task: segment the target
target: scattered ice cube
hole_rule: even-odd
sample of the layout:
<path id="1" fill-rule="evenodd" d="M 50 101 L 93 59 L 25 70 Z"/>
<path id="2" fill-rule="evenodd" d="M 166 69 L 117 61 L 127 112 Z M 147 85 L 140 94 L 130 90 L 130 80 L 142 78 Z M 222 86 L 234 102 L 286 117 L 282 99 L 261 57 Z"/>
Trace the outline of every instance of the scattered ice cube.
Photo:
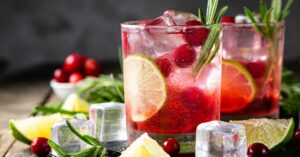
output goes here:
<path id="1" fill-rule="evenodd" d="M 176 25 L 184 25 L 187 21 L 194 20 L 199 20 L 199 18 L 195 15 L 191 13 L 187 12 L 184 12 L 172 10 L 168 10 L 163 13 L 166 15 L 171 15 L 175 21 Z"/>
<path id="2" fill-rule="evenodd" d="M 90 147 L 90 145 L 86 143 L 81 140 L 75 135 L 74 135 L 68 127 L 66 123 L 66 121 L 56 123 L 52 128 L 51 133 L 51 140 L 53 141 L 57 144 L 68 153 L 75 152 L 77 152 L 84 149 L 88 147 Z M 69 121 L 73 126 L 76 129 L 82 134 L 91 135 L 89 136 L 94 136 L 94 126 L 92 122 L 87 120 L 71 119 Z M 55 152 L 52 153 L 56 154 Z"/>
<path id="3" fill-rule="evenodd" d="M 89 114 L 90 120 L 94 122 L 95 128 L 96 138 L 102 142 L 123 141 L 127 140 L 126 124 L 125 109 L 125 105 L 122 103 L 112 102 L 108 102 L 110 103 L 106 103 L 96 104 L 92 105 L 89 110 Z"/>
<path id="4" fill-rule="evenodd" d="M 197 128 L 196 135 L 196 157 L 246 157 L 246 138 L 245 127 L 239 124 L 235 124 L 219 121 L 213 121 L 209 122 L 200 124 Z"/>

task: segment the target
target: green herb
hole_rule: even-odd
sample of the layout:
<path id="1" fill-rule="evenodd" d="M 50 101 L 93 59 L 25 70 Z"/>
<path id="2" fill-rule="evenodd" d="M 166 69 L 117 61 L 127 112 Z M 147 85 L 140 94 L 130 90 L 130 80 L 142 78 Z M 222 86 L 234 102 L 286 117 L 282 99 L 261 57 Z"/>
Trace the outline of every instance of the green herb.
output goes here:
<path id="1" fill-rule="evenodd" d="M 68 153 L 64 151 L 61 147 L 54 142 L 50 140 L 48 140 L 48 143 L 49 145 L 59 156 L 64 157 L 104 157 L 106 150 L 103 146 L 98 140 L 91 136 L 87 135 L 83 135 L 78 132 L 72 125 L 67 119 L 66 123 L 68 127 L 74 135 L 76 135 L 79 139 L 88 144 L 92 146 L 88 148 L 74 153 Z"/>
<path id="2" fill-rule="evenodd" d="M 228 9 L 228 6 L 224 6 L 223 8 L 219 10 L 217 14 L 216 15 L 218 4 L 218 0 L 208 0 L 206 14 L 206 16 L 204 15 L 203 10 L 199 7 L 198 13 L 199 19 L 203 25 L 204 24 L 209 25 L 210 29 L 210 31 L 209 35 L 204 44 L 201 50 L 201 52 L 195 67 L 193 70 L 194 74 L 197 75 L 199 74 L 204 65 L 209 64 L 214 57 L 218 51 L 219 47 L 219 37 L 221 29 L 221 25 L 215 23 L 220 23 L 221 18 L 223 17 L 225 13 Z"/>
<path id="3" fill-rule="evenodd" d="M 244 12 L 255 28 L 262 34 L 266 37 L 271 38 L 273 37 L 273 33 L 275 32 L 276 28 L 274 25 L 275 22 L 278 22 L 283 20 L 287 17 L 289 13 L 289 9 L 293 2 L 293 0 L 287 0 L 287 2 L 283 10 L 282 7 L 282 0 L 272 0 L 271 6 L 268 10 L 266 3 L 262 0 L 261 0 L 259 4 L 260 11 L 261 21 L 266 24 L 265 26 L 263 25 L 258 24 L 258 23 L 255 17 L 255 13 L 250 10 L 249 8 L 245 7 L 244 8 Z"/>
<path id="4" fill-rule="evenodd" d="M 34 108 L 36 109 L 34 110 L 38 113 L 42 113 L 40 114 L 44 115 L 58 113 L 70 115 L 74 115 L 78 114 L 82 113 L 80 114 L 88 115 L 88 113 L 84 112 L 78 112 L 65 110 L 58 108 L 56 108 L 51 106 L 47 107 L 49 106 L 38 106 Z"/>
<path id="5" fill-rule="evenodd" d="M 293 80 L 292 75 L 293 77 L 293 72 L 289 70 L 285 69 L 284 68 L 282 74 L 281 93 L 280 103 L 282 107 L 289 115 L 297 115 L 300 109 L 300 82 L 298 81 Z"/>
<path id="6" fill-rule="evenodd" d="M 78 88 L 77 92 L 80 96 L 80 97 L 84 99 L 90 103 L 95 103 L 110 102 L 114 101 L 115 102 L 124 102 L 124 88 L 123 81 L 120 79 L 116 78 L 112 75 L 102 75 L 98 78 L 88 78 L 83 81 L 83 85 Z"/>

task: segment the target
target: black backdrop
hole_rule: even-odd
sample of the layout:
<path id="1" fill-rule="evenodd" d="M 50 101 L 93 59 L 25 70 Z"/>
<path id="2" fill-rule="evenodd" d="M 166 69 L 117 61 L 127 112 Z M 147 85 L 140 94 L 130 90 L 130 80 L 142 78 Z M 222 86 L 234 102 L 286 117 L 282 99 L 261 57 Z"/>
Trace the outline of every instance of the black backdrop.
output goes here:
<path id="1" fill-rule="evenodd" d="M 153 18 L 161 14 L 167 9 L 172 9 L 184 11 L 196 12 L 199 6 L 206 7 L 206 0 L 0 0 L 0 75 L 8 74 L 26 70 L 31 67 L 35 67 L 44 64 L 62 63 L 65 56 L 72 51 L 78 51 L 91 57 L 94 57 L 101 62 L 117 62 L 117 48 L 120 43 L 120 24 L 122 21 Z M 296 60 L 300 57 L 299 49 L 300 30 L 300 0 L 295 0 L 294 4 L 291 9 L 291 13 L 287 20 L 285 55 L 285 62 Z M 229 4 L 230 8 L 228 15 L 234 15 L 242 12 L 242 6 L 247 6 L 253 9 L 258 9 L 258 0 L 220 0 L 221 5 Z"/>

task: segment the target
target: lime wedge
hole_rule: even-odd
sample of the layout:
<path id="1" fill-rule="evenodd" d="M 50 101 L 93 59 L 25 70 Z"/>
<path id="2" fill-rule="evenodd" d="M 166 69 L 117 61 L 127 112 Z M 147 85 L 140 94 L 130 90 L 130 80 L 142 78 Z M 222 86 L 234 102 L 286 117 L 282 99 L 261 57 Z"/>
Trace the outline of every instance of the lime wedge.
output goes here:
<path id="1" fill-rule="evenodd" d="M 78 95 L 73 93 L 68 96 L 64 102 L 64 103 L 61 109 L 67 110 L 67 111 L 84 112 L 88 112 L 89 110 L 89 106 L 88 102 L 87 102 L 79 97 Z"/>
<path id="2" fill-rule="evenodd" d="M 125 58 L 124 63 L 124 76 L 125 96 L 128 114 L 130 118 L 134 121 L 143 121 L 148 119 L 157 113 L 161 109 L 164 104 L 167 97 L 166 84 L 163 75 L 153 60 L 149 57 L 141 55 L 130 55 Z"/>
<path id="3" fill-rule="evenodd" d="M 261 119 L 253 119 L 237 121 L 231 121 L 232 123 L 236 123 L 244 125 L 246 128 L 247 144 L 248 146 L 253 143 L 262 143 L 266 145 L 270 149 L 276 149 L 282 146 L 288 142 L 290 141 L 293 136 L 293 132 L 294 130 L 295 124 L 293 119 L 268 119 L 265 118 Z"/>
<path id="4" fill-rule="evenodd" d="M 156 141 L 149 137 L 147 133 L 146 133 L 142 135 L 137 139 L 123 152 L 122 153 L 120 157 L 169 157 L 169 156 Z"/>
<path id="5" fill-rule="evenodd" d="M 251 75 L 245 67 L 239 63 L 231 60 L 223 60 L 222 67 L 222 78 L 221 99 L 221 112 L 224 113 L 234 112 L 242 109 L 249 105 L 255 96 L 256 92 L 256 87 L 255 82 L 252 77 Z"/>
<path id="6" fill-rule="evenodd" d="M 30 144 L 33 139 L 37 137 L 43 137 L 49 139 L 50 139 L 51 129 L 52 125 L 64 119 L 63 118 L 60 114 L 52 114 L 54 115 L 47 116 L 43 116 L 31 117 L 26 119 L 20 120 L 10 120 L 9 123 L 10 130 L 15 139 L 24 143 Z"/>

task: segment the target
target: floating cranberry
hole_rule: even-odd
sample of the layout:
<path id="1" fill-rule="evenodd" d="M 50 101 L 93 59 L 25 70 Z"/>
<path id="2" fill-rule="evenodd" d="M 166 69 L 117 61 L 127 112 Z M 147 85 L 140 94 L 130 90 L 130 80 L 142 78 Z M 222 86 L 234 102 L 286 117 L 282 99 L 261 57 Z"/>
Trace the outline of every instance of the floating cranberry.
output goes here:
<path id="1" fill-rule="evenodd" d="M 92 59 L 87 59 L 84 65 L 84 70 L 86 75 L 89 76 L 93 76 L 98 77 L 101 71 L 100 65 L 98 64 L 96 60 Z"/>
<path id="2" fill-rule="evenodd" d="M 194 62 L 196 57 L 196 53 L 194 49 L 190 45 L 184 44 L 186 45 L 183 45 L 179 47 L 174 50 L 173 59 L 173 60 L 178 67 L 185 68 L 189 66 Z"/>
<path id="3" fill-rule="evenodd" d="M 185 23 L 186 24 L 184 25 L 188 27 L 184 29 L 183 30 L 183 35 L 186 41 L 191 45 L 196 46 L 200 46 L 204 44 L 208 36 L 209 32 L 209 30 L 207 28 L 203 27 L 190 28 L 187 26 L 202 26 L 202 23 L 200 21 L 196 20 L 191 20 Z"/>
<path id="4" fill-rule="evenodd" d="M 74 53 L 69 55 L 68 55 L 65 60 L 64 63 L 64 70 L 66 70 L 68 72 L 77 72 L 81 70 L 83 66 L 83 62 L 84 63 L 82 59 L 83 59 L 81 55 Z"/>
<path id="5" fill-rule="evenodd" d="M 180 147 L 179 142 L 172 138 L 167 139 L 165 142 L 164 140 L 163 147 L 164 151 L 168 153 L 171 157 L 177 157 L 179 155 Z"/>
<path id="6" fill-rule="evenodd" d="M 59 68 L 55 70 L 53 74 L 53 77 L 55 81 L 60 83 L 64 83 L 68 82 L 69 74 L 62 69 L 60 68 Z"/>
<path id="7" fill-rule="evenodd" d="M 300 146 L 300 129 L 297 129 L 294 135 L 293 139 L 293 143 L 299 146 Z"/>
<path id="8" fill-rule="evenodd" d="M 209 97 L 199 88 L 197 87 L 188 87 L 182 92 L 181 96 L 184 104 L 191 108 L 197 109 L 202 108 L 209 105 L 210 101 Z"/>
<path id="9" fill-rule="evenodd" d="M 33 153 L 40 157 L 44 157 L 48 156 L 49 152 L 50 154 L 51 148 L 48 144 L 47 141 L 48 143 L 48 139 L 41 137 L 37 137 L 39 138 L 35 138 L 32 142 L 31 145 L 31 149 L 32 153 Z"/>
<path id="10" fill-rule="evenodd" d="M 270 157 L 271 155 L 271 153 L 268 147 L 261 143 L 254 143 L 250 145 L 249 146 L 247 152 L 248 157 Z"/>
<path id="11" fill-rule="evenodd" d="M 159 67 L 161 71 L 164 75 L 166 77 L 168 77 L 172 71 L 173 69 L 172 65 L 171 64 L 167 58 L 158 58 L 157 60 L 156 58 L 156 63 Z"/>
<path id="12" fill-rule="evenodd" d="M 235 23 L 235 17 L 233 16 L 228 16 L 221 18 L 221 23 Z"/>
<path id="13" fill-rule="evenodd" d="M 253 77 L 254 79 L 258 79 L 263 77 L 265 73 L 265 63 L 261 61 L 258 61 L 254 62 L 250 62 L 246 64 L 246 67 L 249 71 Z"/>
<path id="14" fill-rule="evenodd" d="M 71 74 L 69 78 L 69 82 L 72 83 L 76 83 L 80 81 L 84 78 L 84 75 L 80 74 L 82 73 L 76 72 L 72 74 Z"/>

